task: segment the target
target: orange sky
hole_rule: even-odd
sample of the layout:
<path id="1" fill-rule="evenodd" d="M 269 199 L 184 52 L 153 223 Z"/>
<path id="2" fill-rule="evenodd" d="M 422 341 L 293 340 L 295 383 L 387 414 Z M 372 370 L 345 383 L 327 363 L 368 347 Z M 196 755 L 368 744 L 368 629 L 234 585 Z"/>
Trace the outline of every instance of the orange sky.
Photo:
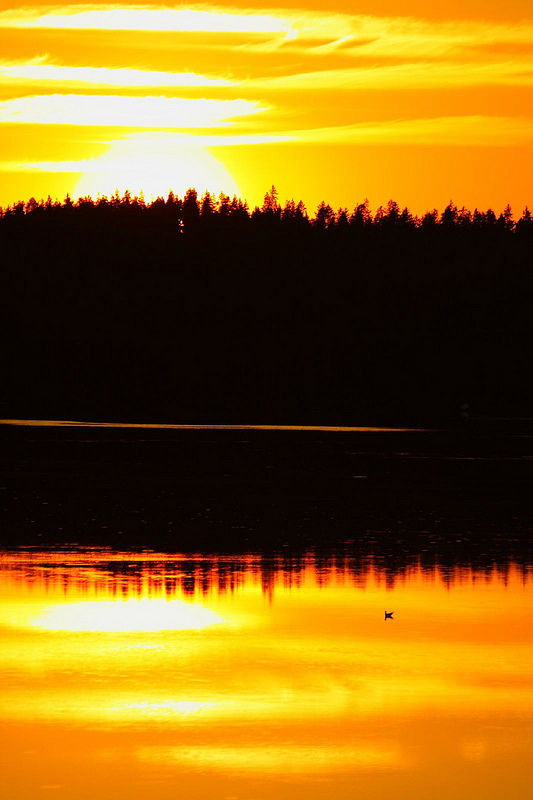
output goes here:
<path id="1" fill-rule="evenodd" d="M 181 196 L 188 186 L 239 194 L 254 206 L 274 182 L 282 199 L 302 199 L 312 213 L 321 200 L 351 209 L 367 196 L 373 209 L 392 198 L 416 212 L 444 207 L 451 198 L 460 206 L 501 209 L 510 201 L 517 216 L 533 198 L 533 9 L 530 0 L 512 0 L 504 4 L 454 0 L 438 6 L 423 0 L 384 0 L 380 3 L 313 0 L 236 0 L 234 4 L 200 5 L 33 3 L 15 5 L 12 0 L 0 0 L 0 205 L 35 197 L 106 193 L 144 189 L 147 200 L 172 188 Z"/>

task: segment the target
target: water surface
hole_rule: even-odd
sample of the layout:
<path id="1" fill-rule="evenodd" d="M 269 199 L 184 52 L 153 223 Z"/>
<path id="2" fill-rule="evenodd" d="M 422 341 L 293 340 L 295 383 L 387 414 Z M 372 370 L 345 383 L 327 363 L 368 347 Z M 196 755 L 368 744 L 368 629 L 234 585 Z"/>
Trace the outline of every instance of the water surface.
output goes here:
<path id="1" fill-rule="evenodd" d="M 200 556 L 63 547 L 61 551 L 7 550 L 0 557 L 0 700 L 2 797 L 9 800 L 27 797 L 102 798 L 244 798 L 367 798 L 418 800 L 424 798 L 524 798 L 532 786 L 533 742 L 533 615 L 531 570 L 513 563 L 486 569 L 409 566 L 394 571 L 338 553 L 328 558 L 309 553 L 298 556 Z"/>

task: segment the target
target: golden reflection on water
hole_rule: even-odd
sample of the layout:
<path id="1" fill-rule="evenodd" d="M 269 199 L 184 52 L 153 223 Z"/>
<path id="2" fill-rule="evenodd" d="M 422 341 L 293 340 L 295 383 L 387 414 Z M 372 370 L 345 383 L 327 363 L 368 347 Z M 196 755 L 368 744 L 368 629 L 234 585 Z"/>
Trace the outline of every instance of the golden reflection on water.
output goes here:
<path id="1" fill-rule="evenodd" d="M 392 578 L 370 564 L 356 565 L 343 557 L 321 562 L 315 558 L 266 560 L 255 557 L 202 559 L 158 554 L 77 551 L 57 553 L 4 553 L 0 558 L 0 702 L 2 799 L 55 795 L 67 798 L 154 798 L 169 792 L 181 797 L 266 798 L 274 792 L 281 798 L 445 798 L 524 798 L 531 786 L 533 699 L 532 583 L 530 573 L 515 566 L 482 574 L 463 569 L 425 571 L 415 566 Z M 384 620 L 384 609 L 395 612 L 392 620 Z"/>
<path id="2" fill-rule="evenodd" d="M 33 620 L 32 624 L 43 629 L 65 631 L 125 632 L 145 633 L 166 630 L 197 630 L 223 621 L 222 617 L 199 604 L 189 604 L 175 599 L 171 604 L 164 600 L 142 599 L 127 599 L 121 602 L 111 601 L 96 601 L 69 603 L 51 607 L 46 613 Z"/>
<path id="3" fill-rule="evenodd" d="M 417 431 L 422 432 L 426 429 L 418 428 L 367 427 L 342 426 L 293 425 L 229 424 L 176 424 L 154 423 L 130 423 L 53 420 L 7 419 L 0 419 L 0 425 L 19 427 L 50 427 L 54 428 L 69 427 L 76 427 L 110 429 L 116 428 L 120 429 L 169 430 L 252 430 L 275 431 L 315 431 L 348 432 L 408 432 Z"/>

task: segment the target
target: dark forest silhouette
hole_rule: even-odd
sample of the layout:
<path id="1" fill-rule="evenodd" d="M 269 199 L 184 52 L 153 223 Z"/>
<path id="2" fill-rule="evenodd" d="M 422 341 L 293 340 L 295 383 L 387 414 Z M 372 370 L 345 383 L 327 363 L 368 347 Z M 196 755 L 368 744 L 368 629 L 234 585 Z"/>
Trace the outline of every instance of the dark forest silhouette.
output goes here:
<path id="1" fill-rule="evenodd" d="M 451 202 L 441 214 L 434 210 L 418 218 L 392 201 L 372 215 L 367 200 L 350 212 L 322 203 L 311 218 L 302 203 L 279 204 L 275 187 L 252 212 L 241 199 L 188 190 L 183 199 L 172 194 L 149 203 L 128 193 L 107 198 L 18 203 L 0 211 L 3 301 L 1 416 L 184 422 L 339 424 L 440 422 L 459 420 L 466 407 L 472 415 L 533 416 L 532 360 L 533 220 L 528 208 L 516 222 L 508 205 L 502 213 L 461 210 Z"/>

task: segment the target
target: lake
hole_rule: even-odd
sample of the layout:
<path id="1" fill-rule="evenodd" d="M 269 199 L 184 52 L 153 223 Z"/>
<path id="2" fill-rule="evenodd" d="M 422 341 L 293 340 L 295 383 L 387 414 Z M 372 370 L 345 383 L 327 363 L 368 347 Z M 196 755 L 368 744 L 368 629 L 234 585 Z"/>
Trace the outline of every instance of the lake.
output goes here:
<path id="1" fill-rule="evenodd" d="M 174 554 L 65 549 L 59 552 L 4 552 L 0 560 L 0 713 L 2 724 L 2 796 L 9 800 L 20 797 L 149 798 L 172 795 L 201 798 L 329 798 L 526 797 L 533 777 L 533 584 L 531 571 L 515 565 L 487 571 L 407 568 L 392 577 L 369 562 L 364 566 L 343 555 L 324 560 L 311 553 L 299 558 L 247 556 L 186 557 Z"/>
<path id="2" fill-rule="evenodd" d="M 531 522 L 531 437 L 529 431 L 489 427 L 456 431 L 191 429 L 78 427 L 0 425 L 1 548 L 0 553 L 0 795 L 6 800 L 47 797 L 155 800 L 163 795 L 208 800 L 214 795 L 227 800 L 374 798 L 384 800 L 435 798 L 523 800 L 533 786 L 533 573 Z"/>

